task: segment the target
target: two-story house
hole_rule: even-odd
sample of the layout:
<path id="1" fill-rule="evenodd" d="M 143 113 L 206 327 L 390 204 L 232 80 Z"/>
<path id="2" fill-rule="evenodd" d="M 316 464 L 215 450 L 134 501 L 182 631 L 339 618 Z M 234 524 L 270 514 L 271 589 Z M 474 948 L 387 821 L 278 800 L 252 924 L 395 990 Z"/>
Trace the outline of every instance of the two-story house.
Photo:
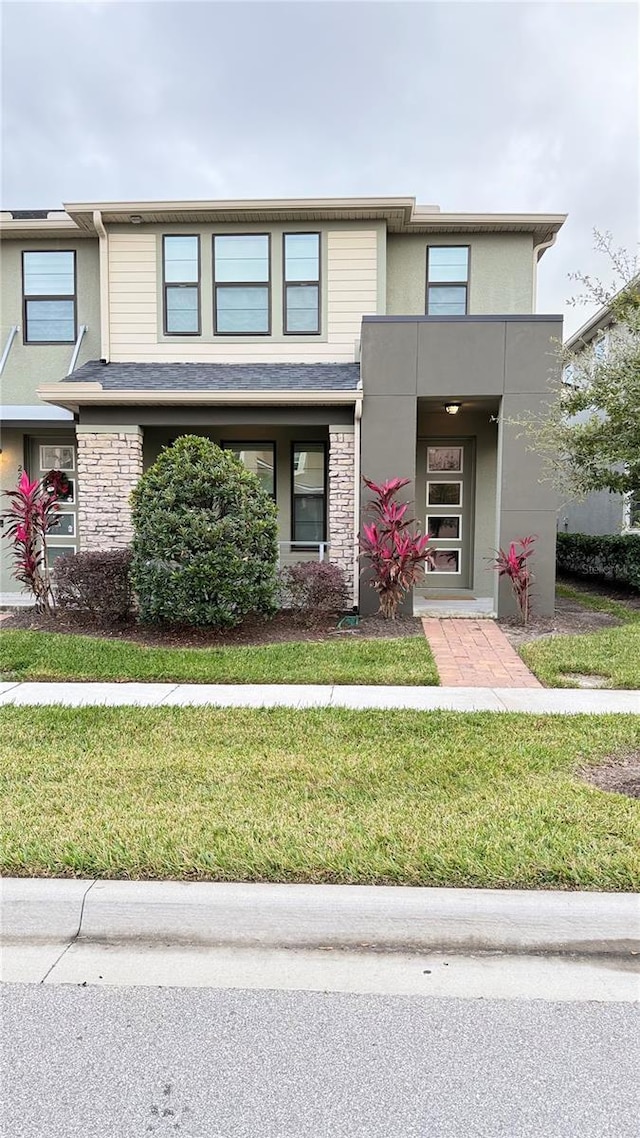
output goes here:
<path id="1" fill-rule="evenodd" d="M 538 534 L 536 573 L 538 611 L 553 611 L 556 501 L 552 487 L 540 481 L 540 464 L 519 436 L 516 420 L 548 399 L 562 318 L 535 314 L 536 265 L 563 223 L 563 215 L 455 214 L 405 198 L 69 204 L 61 211 L 2 214 L 2 378 L 5 413 L 1 488 L 12 488 L 22 466 L 35 476 L 57 467 L 67 472 L 72 491 L 49 547 L 51 561 L 76 549 L 104 549 L 131 541 L 129 492 L 143 470 L 171 440 L 183 433 L 201 433 L 236 452 L 278 502 L 282 560 L 327 556 L 345 569 L 356 605 L 369 612 L 378 604 L 370 589 L 359 588 L 358 537 L 363 509 L 362 478 L 408 477 L 417 518 L 437 549 L 435 565 L 406 607 L 421 611 L 454 598 L 471 611 L 510 612 L 509 591 L 498 587 L 487 563 L 496 548 L 528 533 Z M 6 604 L 18 596 L 5 564 L 1 596 Z"/>

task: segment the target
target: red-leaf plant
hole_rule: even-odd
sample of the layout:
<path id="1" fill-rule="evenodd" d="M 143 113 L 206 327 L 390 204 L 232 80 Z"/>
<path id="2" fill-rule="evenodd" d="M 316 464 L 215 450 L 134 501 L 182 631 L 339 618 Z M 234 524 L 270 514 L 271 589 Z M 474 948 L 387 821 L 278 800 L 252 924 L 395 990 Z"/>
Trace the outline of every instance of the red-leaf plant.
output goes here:
<path id="1" fill-rule="evenodd" d="M 41 612 L 53 611 L 55 605 L 47 559 L 46 539 L 60 509 L 56 489 L 45 479 L 31 481 L 25 471 L 20 476 L 17 489 L 6 493 L 12 503 L 3 516 L 7 524 L 6 533 L 13 543 L 12 556 L 14 561 L 13 576 L 31 591 L 35 600 L 36 611 Z"/>
<path id="2" fill-rule="evenodd" d="M 364 482 L 374 497 L 368 508 L 375 521 L 364 525 L 361 540 L 361 555 L 373 570 L 372 586 L 378 594 L 380 602 L 380 610 L 386 619 L 395 619 L 399 605 L 404 596 L 424 575 L 424 562 L 433 563 L 433 553 L 428 548 L 430 535 L 422 535 L 414 529 L 415 519 L 407 517 L 409 503 L 399 503 L 394 500 L 396 496 L 410 481 L 405 478 L 394 478 L 379 485 L 365 478 Z"/>
<path id="3" fill-rule="evenodd" d="M 533 554 L 536 535 L 529 535 L 510 544 L 508 551 L 499 548 L 490 566 L 498 572 L 499 577 L 505 576 L 509 579 L 525 625 L 527 625 L 531 614 L 531 590 L 534 579 L 529 563 L 529 559 Z"/>

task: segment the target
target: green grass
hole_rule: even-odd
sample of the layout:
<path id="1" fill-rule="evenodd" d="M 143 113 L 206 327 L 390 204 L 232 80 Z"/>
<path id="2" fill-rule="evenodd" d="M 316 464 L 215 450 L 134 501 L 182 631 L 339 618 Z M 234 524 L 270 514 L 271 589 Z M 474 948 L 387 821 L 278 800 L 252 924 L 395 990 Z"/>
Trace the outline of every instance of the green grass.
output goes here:
<path id="1" fill-rule="evenodd" d="M 220 648 L 174 648 L 150 647 L 127 641 L 43 632 L 9 630 L 0 633 L 0 674 L 5 678 L 24 680 L 135 681 L 218 683 L 372 684 L 438 685 L 438 676 L 431 652 L 424 637 L 331 640 Z"/>
<path id="2" fill-rule="evenodd" d="M 640 888 L 640 802 L 584 784 L 575 775 L 576 767 L 640 747 L 640 720 L 633 716 L 536 717 L 510 714 L 260 710 L 7 707 L 0 711 L 2 871 L 7 874 L 269 881 L 628 890 Z"/>
<path id="3" fill-rule="evenodd" d="M 556 590 L 558 596 L 576 601 L 584 607 L 593 611 L 599 611 L 606 612 L 626 623 L 632 623 L 640 621 L 640 610 L 632 609 L 622 602 L 594 593 L 588 592 L 568 585 L 558 584 Z"/>
<path id="4" fill-rule="evenodd" d="M 520 652 L 525 662 L 544 684 L 551 687 L 574 687 L 576 682 L 567 678 L 567 673 L 606 676 L 612 688 L 631 689 L 640 688 L 640 611 L 631 609 L 623 603 L 567 586 L 559 585 L 558 595 L 574 600 L 592 610 L 608 612 L 623 621 L 623 625 L 584 635 L 566 635 L 540 639 L 522 646 Z"/>

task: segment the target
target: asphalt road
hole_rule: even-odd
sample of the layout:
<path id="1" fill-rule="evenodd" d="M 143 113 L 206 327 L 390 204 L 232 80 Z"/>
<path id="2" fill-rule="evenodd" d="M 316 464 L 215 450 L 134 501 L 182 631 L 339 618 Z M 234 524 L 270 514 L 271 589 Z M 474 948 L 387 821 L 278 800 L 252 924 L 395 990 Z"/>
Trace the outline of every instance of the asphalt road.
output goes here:
<path id="1" fill-rule="evenodd" d="M 550 1003 L 539 1000 L 470 1000 L 332 993 L 18 985 L 3 988 L 3 1079 L 2 1138 L 203 1138 L 485 1138 L 639 1138 L 640 1010 L 632 1004 Z"/>

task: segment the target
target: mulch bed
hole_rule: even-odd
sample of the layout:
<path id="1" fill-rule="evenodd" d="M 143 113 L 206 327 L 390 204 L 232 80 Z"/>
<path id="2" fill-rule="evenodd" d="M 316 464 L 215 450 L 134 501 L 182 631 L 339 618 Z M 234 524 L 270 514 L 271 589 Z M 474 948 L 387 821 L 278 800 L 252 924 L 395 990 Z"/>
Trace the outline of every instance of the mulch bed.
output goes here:
<path id="1" fill-rule="evenodd" d="M 313 620 L 307 621 L 288 612 L 279 612 L 274 618 L 247 620 L 239 627 L 225 631 L 178 626 L 143 626 L 134 621 L 106 626 L 91 620 L 85 615 L 58 612 L 54 617 L 39 617 L 29 608 L 14 610 L 2 623 L 2 631 L 13 629 L 85 635 L 132 641 L 155 647 L 215 647 L 345 639 L 397 638 L 424 635 L 420 618 L 400 617 L 394 621 L 388 621 L 378 616 L 362 617 L 357 627 L 338 628 L 339 614 L 317 614 Z"/>
<path id="2" fill-rule="evenodd" d="M 601 631 L 607 628 L 620 626 L 623 622 L 609 613 L 587 609 L 576 600 L 563 597 L 556 597 L 556 612 L 552 618 L 533 617 L 525 629 L 517 618 L 502 619 L 499 623 L 510 642 L 516 647 L 536 639 L 558 635 L 577 635 Z M 628 595 L 619 596 L 613 592 L 600 590 L 597 595 L 605 596 L 610 599 L 621 600 L 630 607 L 635 607 Z M 640 598 L 636 599 L 640 608 Z M 597 592 L 593 589 L 588 591 Z"/>
<path id="3" fill-rule="evenodd" d="M 640 798 L 640 750 L 623 756 L 612 756 L 602 764 L 580 770 L 579 775 L 585 781 L 605 791 L 619 793 L 635 798 Z"/>

